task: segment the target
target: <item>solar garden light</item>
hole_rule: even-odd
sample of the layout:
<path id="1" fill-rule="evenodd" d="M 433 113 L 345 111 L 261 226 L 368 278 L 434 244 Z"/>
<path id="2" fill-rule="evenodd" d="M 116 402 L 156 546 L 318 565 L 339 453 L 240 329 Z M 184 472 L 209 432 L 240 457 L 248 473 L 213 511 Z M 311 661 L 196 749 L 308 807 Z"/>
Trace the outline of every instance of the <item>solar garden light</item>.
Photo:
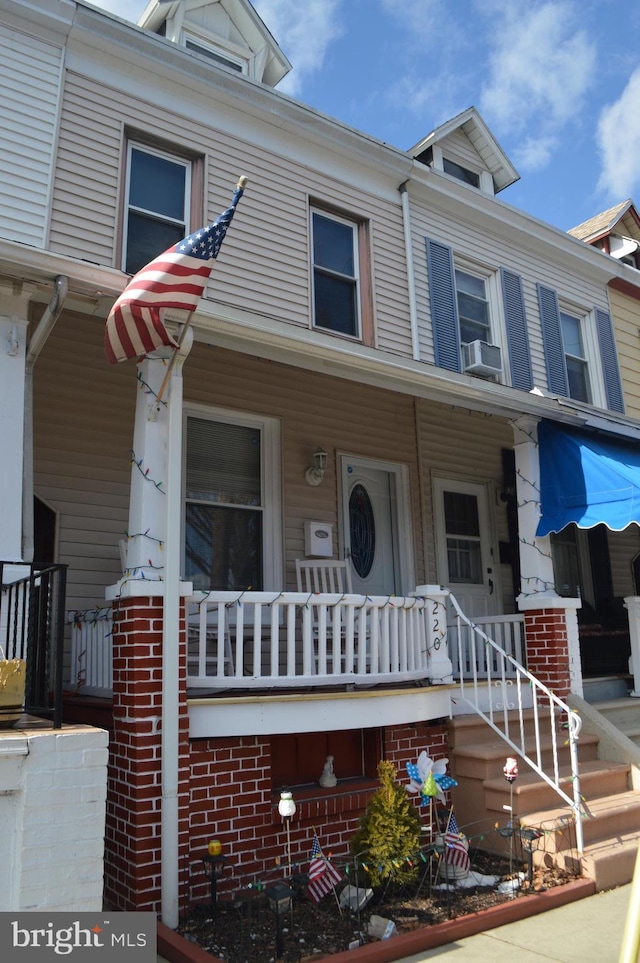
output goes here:
<path id="1" fill-rule="evenodd" d="M 296 813 L 296 805 L 291 792 L 287 791 L 282 791 L 278 805 L 278 811 L 285 823 L 287 838 L 287 854 L 289 870 L 289 877 L 292 877 L 291 849 L 290 842 L 290 823 L 291 817 Z"/>
<path id="2" fill-rule="evenodd" d="M 283 924 L 285 915 L 289 912 L 292 902 L 292 891 L 284 882 L 277 882 L 266 888 L 266 895 L 269 903 L 269 907 L 276 917 L 276 959 L 281 959 L 284 953 L 283 938 Z"/>

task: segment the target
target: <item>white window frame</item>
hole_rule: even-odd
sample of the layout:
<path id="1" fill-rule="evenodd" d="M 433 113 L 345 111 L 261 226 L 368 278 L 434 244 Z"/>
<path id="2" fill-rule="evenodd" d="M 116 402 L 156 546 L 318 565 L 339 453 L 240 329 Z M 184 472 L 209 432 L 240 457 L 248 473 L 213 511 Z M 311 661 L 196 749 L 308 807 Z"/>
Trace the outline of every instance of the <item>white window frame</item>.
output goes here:
<path id="1" fill-rule="evenodd" d="M 183 237 L 187 236 L 190 232 L 191 190 L 192 186 L 192 162 L 184 157 L 151 146 L 135 139 L 129 139 L 127 145 L 126 173 L 125 177 L 122 234 L 121 270 L 126 271 L 128 240 L 129 214 L 130 210 L 151 214 L 164 223 L 183 226 Z M 132 152 L 135 150 L 142 153 L 159 157 L 185 169 L 185 187 L 183 203 L 183 220 L 177 220 L 147 209 L 140 208 L 131 204 L 129 199 L 132 163 Z"/>
<path id="2" fill-rule="evenodd" d="M 489 171 L 472 163 L 449 149 L 443 150 L 441 145 L 434 145 L 432 149 L 433 168 L 437 170 L 447 178 L 472 190 L 493 196 L 495 192 L 493 178 Z M 478 176 L 480 186 L 476 187 L 445 171 L 444 164 L 445 157 L 450 161 Z"/>
<path id="3" fill-rule="evenodd" d="M 577 399 L 570 399 L 578 404 L 586 404 L 607 409 L 606 392 L 600 357 L 600 350 L 596 326 L 595 311 L 578 306 L 574 303 L 559 299 L 559 314 L 567 314 L 579 320 L 584 354 L 584 361 L 586 361 L 590 392 L 590 402 L 582 402 Z M 563 353 L 566 361 L 567 353 L 565 349 L 563 337 Z M 562 323 L 560 318 L 561 330 L 562 332 Z M 567 397 L 572 398 L 568 393 Z"/>
<path id="4" fill-rule="evenodd" d="M 209 39 L 195 32 L 188 30 L 182 30 L 180 44 L 195 54 L 199 51 L 187 47 L 188 42 L 203 50 L 202 56 L 207 56 L 207 50 L 232 64 L 236 64 L 240 70 L 233 73 L 240 73 L 246 76 L 249 72 L 249 66 L 248 59 L 241 50 L 234 45 L 221 43 L 219 39 Z M 225 67 L 225 64 L 209 58 L 217 66 Z M 233 66 L 226 68 L 233 70 Z"/>
<path id="5" fill-rule="evenodd" d="M 188 419 L 192 418 L 257 429 L 260 433 L 261 455 L 261 483 L 263 526 L 262 530 L 263 570 L 263 591 L 281 591 L 284 584 L 282 516 L 281 441 L 281 424 L 278 418 L 254 415 L 229 409 L 194 404 L 184 405 L 183 416 L 182 488 L 182 538 L 182 571 L 185 572 L 185 544 L 186 460 Z"/>
<path id="6" fill-rule="evenodd" d="M 509 384 L 509 366 L 507 362 L 507 338 L 506 323 L 503 311 L 498 272 L 466 260 L 454 252 L 453 256 L 454 266 L 454 285 L 456 296 L 456 307 L 458 311 L 458 324 L 460 324 L 459 313 L 457 306 L 457 286 L 455 280 L 455 271 L 460 271 L 480 279 L 484 281 L 488 307 L 489 326 L 491 338 L 490 343 L 500 348 L 502 360 L 502 372 L 499 376 L 500 383 Z M 460 350 L 463 342 L 460 337 Z"/>
<path id="7" fill-rule="evenodd" d="M 356 342 L 363 341 L 362 322 L 361 280 L 359 242 L 360 238 L 360 226 L 357 221 L 316 206 L 311 206 L 309 213 L 310 258 L 311 290 L 311 304 L 312 326 L 314 330 L 350 340 Z M 348 227 L 352 230 L 354 271 L 353 278 L 355 285 L 356 320 L 357 334 L 351 335 L 316 324 L 315 307 L 315 239 L 313 221 L 314 214 Z M 340 277 L 348 278 L 347 274 Z"/>

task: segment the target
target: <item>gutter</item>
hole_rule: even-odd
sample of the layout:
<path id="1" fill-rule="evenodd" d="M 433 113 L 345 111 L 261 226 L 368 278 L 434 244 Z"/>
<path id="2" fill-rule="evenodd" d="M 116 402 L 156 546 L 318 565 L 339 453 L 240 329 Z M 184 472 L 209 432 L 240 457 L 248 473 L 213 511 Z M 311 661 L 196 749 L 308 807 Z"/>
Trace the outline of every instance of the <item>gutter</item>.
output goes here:
<path id="1" fill-rule="evenodd" d="M 62 311 L 68 291 L 68 277 L 59 274 L 55 280 L 55 290 L 28 344 L 25 361 L 24 410 L 23 471 L 22 533 L 22 557 L 25 562 L 32 562 L 34 554 L 34 519 L 33 504 L 34 492 L 33 469 L 33 368 Z"/>

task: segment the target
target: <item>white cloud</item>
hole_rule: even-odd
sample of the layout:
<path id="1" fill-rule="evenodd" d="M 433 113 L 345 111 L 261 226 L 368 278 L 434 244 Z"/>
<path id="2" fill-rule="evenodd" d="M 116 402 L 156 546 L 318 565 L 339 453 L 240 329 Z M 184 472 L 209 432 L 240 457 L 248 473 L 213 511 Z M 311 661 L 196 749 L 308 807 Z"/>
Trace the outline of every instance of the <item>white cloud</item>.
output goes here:
<path id="1" fill-rule="evenodd" d="M 640 186 L 640 67 L 637 67 L 630 77 L 625 88 L 617 101 L 603 108 L 598 122 L 597 139 L 602 165 L 598 188 L 616 200 L 622 200 L 633 195 Z"/>
<path id="2" fill-rule="evenodd" d="M 342 0 L 267 0 L 254 0 L 254 7 L 292 64 L 293 69 L 277 88 L 292 95 L 298 95 L 305 77 L 321 69 L 328 46 L 342 35 L 342 26 L 339 16 Z"/>
<path id="3" fill-rule="evenodd" d="M 514 152 L 513 158 L 516 168 L 532 173 L 545 168 L 551 159 L 554 150 L 557 145 L 557 139 L 553 137 L 534 136 L 536 137 L 529 137 L 518 145 Z"/>
<path id="4" fill-rule="evenodd" d="M 580 12 L 569 2 L 546 2 L 524 9 L 522 3 L 511 0 L 497 0 L 484 8 L 500 23 L 495 32 L 495 44 L 488 56 L 488 77 L 481 94 L 480 107 L 487 120 L 500 131 L 513 134 L 527 130 L 535 124 L 544 143 L 577 118 L 585 95 L 594 79 L 597 49 L 584 30 L 578 28 Z M 530 155 L 535 168 L 539 168 L 545 149 L 532 153 L 524 143 L 523 156 Z"/>

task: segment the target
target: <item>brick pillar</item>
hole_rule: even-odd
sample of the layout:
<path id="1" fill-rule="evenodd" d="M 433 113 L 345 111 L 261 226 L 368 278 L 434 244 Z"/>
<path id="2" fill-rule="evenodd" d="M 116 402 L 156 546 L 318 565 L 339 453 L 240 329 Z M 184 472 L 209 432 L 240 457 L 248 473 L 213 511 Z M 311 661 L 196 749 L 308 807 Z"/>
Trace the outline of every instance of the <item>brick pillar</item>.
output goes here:
<path id="1" fill-rule="evenodd" d="M 582 680 L 580 666 L 577 613 L 581 600 L 560 598 L 543 600 L 534 596 L 525 600 L 519 599 L 520 608 L 524 610 L 525 624 L 526 663 L 528 670 L 559 697 L 565 699 L 571 692 L 582 695 Z"/>
<path id="2" fill-rule="evenodd" d="M 162 793 L 161 766 L 163 598 L 157 597 L 135 597 L 114 601 L 113 656 L 113 732 L 110 749 L 105 850 L 105 901 L 108 906 L 121 911 L 160 911 L 161 887 L 161 815 Z M 185 630 L 183 601 L 180 620 L 180 640 L 181 646 L 179 680 L 179 767 L 180 775 L 179 808 L 180 908 L 186 908 L 188 897 L 188 724 L 186 700 Z"/>

